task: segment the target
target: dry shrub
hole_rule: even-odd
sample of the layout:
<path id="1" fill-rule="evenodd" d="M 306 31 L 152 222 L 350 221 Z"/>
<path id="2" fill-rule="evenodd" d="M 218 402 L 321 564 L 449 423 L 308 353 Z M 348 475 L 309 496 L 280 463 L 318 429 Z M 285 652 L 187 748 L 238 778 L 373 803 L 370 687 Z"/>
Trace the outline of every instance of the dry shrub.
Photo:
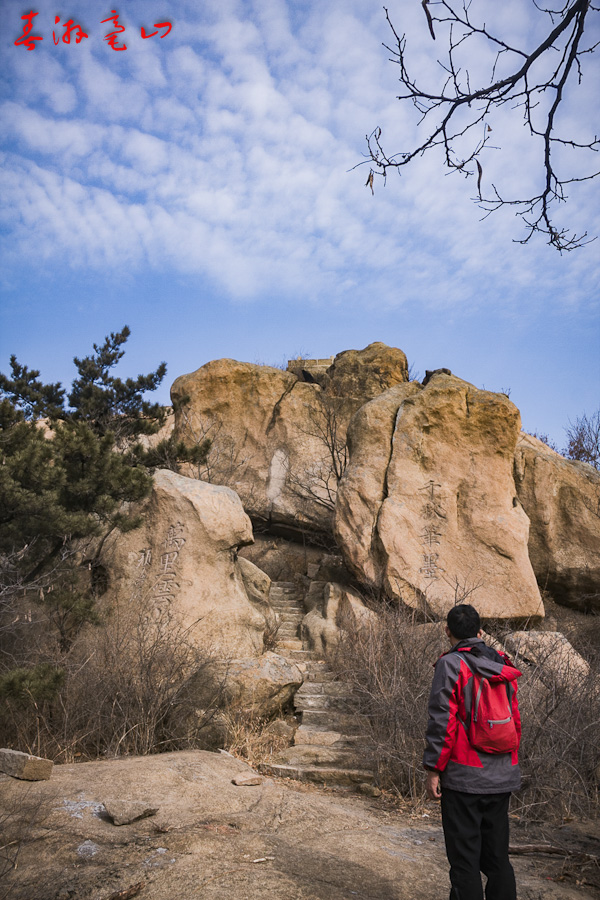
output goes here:
<path id="1" fill-rule="evenodd" d="M 292 729 L 277 727 L 285 721 L 281 719 L 268 719 L 253 714 L 245 710 L 231 707 L 218 716 L 225 726 L 225 747 L 232 755 L 244 760 L 254 767 L 271 762 L 276 755 L 290 745 Z"/>
<path id="2" fill-rule="evenodd" d="M 547 645 L 534 656 L 527 652 L 515 657 L 515 664 L 524 672 L 519 682 L 519 702 L 523 731 L 519 755 L 523 777 L 523 790 L 514 796 L 513 806 L 526 818 L 561 822 L 588 816 L 597 816 L 600 793 L 600 672 L 598 653 L 591 646 L 587 660 L 590 670 L 586 675 L 566 656 L 562 640 L 547 639 Z M 580 637 L 579 646 L 580 651 L 585 640 Z"/>
<path id="3" fill-rule="evenodd" d="M 574 817 L 597 816 L 600 790 L 600 651 L 593 639 L 599 619 L 590 619 L 587 647 L 584 631 L 573 637 L 573 642 L 589 664 L 589 674 L 582 677 L 566 660 L 557 666 L 558 647 L 550 646 L 533 661 L 514 660 L 524 674 L 518 683 L 523 732 L 520 756 L 524 788 L 513 797 L 513 806 L 524 818 L 562 822 Z M 429 695 L 435 660 L 449 647 L 441 624 L 415 625 L 412 616 L 404 610 L 379 603 L 376 621 L 358 625 L 347 622 L 333 663 L 341 679 L 352 683 L 360 712 L 365 715 L 372 741 L 372 753 L 382 785 L 394 788 L 404 797 L 414 802 L 422 800 L 424 788 L 422 761 Z M 495 635 L 502 644 L 503 634 L 498 630 Z"/>
<path id="4" fill-rule="evenodd" d="M 281 622 L 277 615 L 271 612 L 265 617 L 265 629 L 263 635 L 263 652 L 271 651 L 275 651 L 277 647 L 279 639 L 279 631 L 281 626 Z"/>
<path id="5" fill-rule="evenodd" d="M 54 797 L 39 798 L 30 796 L 30 791 L 24 789 L 17 798 L 7 802 L 6 796 L 2 798 L 2 805 L 0 809 L 0 900 L 6 900 L 12 891 L 10 876 L 18 867 L 19 856 L 24 846 L 40 838 L 40 828 L 44 828 L 44 823 L 49 814 Z"/>
<path id="6" fill-rule="evenodd" d="M 412 615 L 397 606 L 379 605 L 376 619 L 358 623 L 346 622 L 333 662 L 341 680 L 348 681 L 353 685 L 359 712 L 367 717 L 372 745 L 372 755 L 381 784 L 394 788 L 404 796 L 416 801 L 421 798 L 423 791 L 422 759 L 427 718 L 427 707 L 433 672 L 433 663 L 445 648 L 443 630 L 440 624 L 415 625 Z"/>
<path id="7" fill-rule="evenodd" d="M 168 614 L 157 619 L 155 610 L 143 599 L 112 611 L 104 625 L 83 630 L 68 653 L 37 660 L 39 668 L 46 667 L 62 673 L 62 684 L 47 697 L 28 689 L 6 699 L 0 718 L 0 738 L 3 744 L 60 761 L 132 754 L 144 754 L 190 746 L 203 723 L 194 717 L 194 700 L 182 689 L 193 674 L 197 677 L 210 660 L 210 655 L 194 646 L 190 630 Z"/>

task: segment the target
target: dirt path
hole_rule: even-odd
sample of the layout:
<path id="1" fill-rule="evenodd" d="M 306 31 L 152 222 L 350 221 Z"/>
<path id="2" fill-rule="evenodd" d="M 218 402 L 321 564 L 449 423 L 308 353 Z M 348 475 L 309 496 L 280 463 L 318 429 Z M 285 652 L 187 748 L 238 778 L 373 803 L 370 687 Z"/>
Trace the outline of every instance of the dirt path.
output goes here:
<path id="1" fill-rule="evenodd" d="M 235 786 L 231 779 L 250 770 L 246 765 L 225 754 L 189 751 L 154 756 L 55 767 L 51 781 L 29 784 L 0 776 L 0 820 L 5 819 L 5 853 L 15 853 L 21 841 L 17 869 L 0 879 L 0 899 L 24 900 L 104 900 L 143 883 L 136 896 L 143 900 L 348 900 L 439 900 L 448 896 L 448 880 L 441 828 L 434 806 L 426 818 L 403 816 L 380 801 L 354 794 L 347 795 L 266 779 L 257 786 Z M 580 900 L 600 897 L 600 891 L 591 884 L 576 886 L 576 877 L 586 880 L 581 864 L 562 882 L 554 880 L 561 870 L 562 858 L 529 856 L 514 858 L 520 900 Z M 110 800 L 142 801 L 159 810 L 154 816 L 116 827 L 104 812 L 103 803 Z M 513 842 L 525 843 L 532 838 L 514 829 Z M 38 809 L 32 825 L 24 824 L 29 812 Z M 560 840 L 575 842 L 575 836 L 566 832 Z M 589 856 L 595 843 L 590 836 L 586 848 Z"/>

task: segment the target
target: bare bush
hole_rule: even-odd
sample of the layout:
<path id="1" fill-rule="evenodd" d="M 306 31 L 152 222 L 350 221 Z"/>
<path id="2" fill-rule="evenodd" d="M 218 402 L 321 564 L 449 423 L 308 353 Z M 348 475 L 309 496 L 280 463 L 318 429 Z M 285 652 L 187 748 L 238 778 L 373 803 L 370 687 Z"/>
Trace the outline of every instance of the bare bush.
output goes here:
<path id="1" fill-rule="evenodd" d="M 179 418 L 178 429 L 186 445 L 206 448 L 205 457 L 196 465 L 190 465 L 186 474 L 203 481 L 234 488 L 244 476 L 253 455 L 243 446 L 238 446 L 232 436 L 226 432 L 222 421 L 214 418 L 203 417 L 191 411 L 188 398 L 178 404 L 177 410 Z"/>
<path id="2" fill-rule="evenodd" d="M 563 454 L 569 458 L 585 462 L 600 470 L 600 408 L 594 413 L 589 417 L 585 414 L 577 418 L 574 423 L 570 423 L 566 431 L 568 442 Z"/>
<path id="3" fill-rule="evenodd" d="M 514 798 L 513 807 L 527 818 L 564 822 L 572 818 L 597 814 L 600 791 L 600 660 L 597 650 L 589 639 L 585 662 L 577 657 L 570 659 L 564 648 L 563 637 L 554 640 L 547 638 L 534 659 L 529 655 L 515 657 L 514 662 L 524 673 L 519 682 L 519 701 L 523 731 L 519 755 L 523 776 L 523 789 Z M 587 639 L 579 635 L 579 650 Z"/>
<path id="4" fill-rule="evenodd" d="M 280 721 L 250 714 L 247 710 L 231 707 L 218 717 L 223 721 L 225 728 L 225 746 L 232 755 L 245 761 L 255 768 L 262 764 L 271 762 L 276 755 L 290 745 L 290 738 L 286 729 L 279 730 L 273 727 L 274 722 Z"/>
<path id="5" fill-rule="evenodd" d="M 8 803 L 5 796 L 0 811 L 0 900 L 7 900 L 13 888 L 8 882 L 10 874 L 17 869 L 20 853 L 25 844 L 36 838 L 36 833 L 49 814 L 51 801 L 49 798 L 33 798 L 27 791 Z"/>
<path id="6" fill-rule="evenodd" d="M 209 661 L 209 654 L 193 645 L 191 630 L 170 617 L 157 618 L 146 602 L 140 599 L 124 609 L 115 609 L 103 626 L 84 630 L 67 653 L 37 659 L 37 665 L 21 669 L 22 677 L 16 683 L 14 676 L 0 680 L 0 691 L 5 701 L 0 717 L 0 739 L 3 744 L 60 761 L 132 754 L 143 754 L 190 746 L 203 723 L 194 719 L 194 701 L 181 689 L 192 675 L 198 676 Z M 187 730 L 181 724 L 188 721 L 192 723 Z"/>
<path id="7" fill-rule="evenodd" d="M 324 508 L 332 513 L 335 509 L 338 485 L 347 467 L 349 455 L 346 437 L 348 418 L 344 398 L 323 393 L 317 393 L 313 404 L 306 404 L 307 419 L 304 428 L 297 427 L 300 434 L 313 440 L 320 449 L 320 456 L 309 464 L 304 471 L 294 472 L 288 464 L 287 479 L 289 488 L 300 499 Z"/>
<path id="8" fill-rule="evenodd" d="M 404 796 L 414 801 L 421 799 L 423 792 L 422 759 L 427 718 L 427 708 L 432 676 L 432 665 L 445 647 L 443 630 L 440 625 L 430 624 L 416 626 L 411 615 L 398 606 L 380 605 L 376 620 L 366 620 L 361 624 L 345 623 L 334 664 L 342 679 L 352 683 L 360 712 L 369 724 L 373 758 L 381 783 L 394 788 Z"/>
<path id="9" fill-rule="evenodd" d="M 564 654 L 564 641 L 555 647 L 549 642 L 534 660 L 514 659 L 524 674 L 518 682 L 523 735 L 519 754 L 523 776 L 523 790 L 514 796 L 513 807 L 525 818 L 561 822 L 573 817 L 596 815 L 600 796 L 600 653 L 594 640 L 596 620 L 591 620 L 589 629 L 573 638 L 589 667 L 574 664 Z M 415 625 L 414 613 L 379 602 L 377 608 L 377 619 L 359 624 L 345 622 L 334 664 L 342 679 L 352 683 L 361 714 L 365 715 L 371 737 L 373 758 L 381 784 L 395 789 L 404 797 L 416 803 L 423 799 L 424 781 L 422 763 L 428 704 L 435 660 L 448 648 L 441 623 Z M 507 635 L 505 626 L 493 630 L 501 645 Z"/>

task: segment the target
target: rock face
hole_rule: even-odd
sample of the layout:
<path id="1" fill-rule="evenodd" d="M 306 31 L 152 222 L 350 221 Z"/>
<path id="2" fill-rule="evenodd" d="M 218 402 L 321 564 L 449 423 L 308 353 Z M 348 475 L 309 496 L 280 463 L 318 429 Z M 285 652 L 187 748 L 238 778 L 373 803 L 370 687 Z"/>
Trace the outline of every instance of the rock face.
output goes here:
<path id="1" fill-rule="evenodd" d="M 231 486 L 241 497 L 246 510 L 254 517 L 283 525 L 298 534 L 305 526 L 330 533 L 337 485 L 336 471 L 342 467 L 347 424 L 354 413 L 365 401 L 406 378 L 406 359 L 403 352 L 379 343 L 358 351 L 346 351 L 338 355 L 319 383 L 300 380 L 297 375 L 274 368 L 224 359 L 209 362 L 195 372 L 176 379 L 171 391 L 176 413 L 176 434 L 190 444 L 208 437 L 212 442 L 208 462 L 200 476 L 210 481 Z"/>
<path id="2" fill-rule="evenodd" d="M 101 561 L 109 576 L 107 596 L 117 605 L 138 602 L 147 605 L 148 615 L 155 623 L 168 625 L 173 619 L 189 628 L 192 642 L 212 653 L 230 657 L 254 657 L 262 651 L 265 617 L 250 602 L 237 561 L 237 549 L 252 542 L 252 527 L 238 496 L 229 489 L 186 478 L 167 470 L 160 470 L 155 473 L 152 495 L 137 510 L 144 521 L 140 527 L 128 533 L 112 533 L 104 544 Z"/>
<path id="3" fill-rule="evenodd" d="M 563 634 L 559 632 L 520 631 L 509 634 L 504 640 L 505 646 L 513 656 L 517 668 L 523 663 L 539 667 L 543 681 L 547 681 L 550 687 L 557 684 L 567 683 L 575 686 L 582 683 L 590 675 L 590 666 L 574 648 Z"/>
<path id="4" fill-rule="evenodd" d="M 556 602 L 585 611 L 600 610 L 600 473 L 588 464 L 566 459 L 532 436 L 521 433 L 515 453 L 515 479 L 519 499 L 530 519 L 529 554 L 540 588 L 548 590 Z"/>
<path id="5" fill-rule="evenodd" d="M 545 614 L 527 551 L 529 521 L 516 496 L 513 474 L 513 456 L 520 428 L 519 412 L 505 395 L 483 391 L 455 377 L 441 373 L 433 375 L 427 385 L 398 384 L 361 408 L 349 426 L 350 462 L 339 487 L 335 529 L 348 566 L 362 582 L 411 606 L 442 617 L 455 602 L 469 598 L 486 618 L 523 618 Z"/>
<path id="6" fill-rule="evenodd" d="M 33 781 L 47 780 L 51 777 L 53 766 L 52 760 L 32 755 L 19 751 L 4 748 L 0 750 L 0 771 L 11 776 L 22 780 Z"/>
<path id="7" fill-rule="evenodd" d="M 193 678 L 185 690 L 197 700 L 199 706 L 208 705 L 222 686 L 222 697 L 220 705 L 234 710 L 269 717 L 277 713 L 286 705 L 303 682 L 302 674 L 297 666 L 275 653 L 268 651 L 258 658 L 235 659 L 216 663 L 203 670 L 197 679 Z"/>
<path id="8" fill-rule="evenodd" d="M 302 624 L 302 635 L 307 641 L 311 649 L 325 657 L 335 649 L 340 639 L 340 631 L 345 627 L 367 627 L 376 620 L 376 615 L 365 606 L 360 596 L 353 590 L 345 586 L 333 583 L 328 583 L 321 586 L 321 598 L 314 597 L 317 591 L 313 590 L 307 604 L 312 607 L 304 618 Z M 316 582 L 311 587 L 320 588 Z"/>
<path id="9" fill-rule="evenodd" d="M 408 366 L 405 354 L 399 349 L 390 347 L 381 342 L 374 342 L 362 351 L 349 350 L 339 353 L 325 374 L 322 384 L 326 392 L 338 396 L 347 396 L 360 398 L 365 402 L 376 397 L 394 385 L 408 381 Z"/>

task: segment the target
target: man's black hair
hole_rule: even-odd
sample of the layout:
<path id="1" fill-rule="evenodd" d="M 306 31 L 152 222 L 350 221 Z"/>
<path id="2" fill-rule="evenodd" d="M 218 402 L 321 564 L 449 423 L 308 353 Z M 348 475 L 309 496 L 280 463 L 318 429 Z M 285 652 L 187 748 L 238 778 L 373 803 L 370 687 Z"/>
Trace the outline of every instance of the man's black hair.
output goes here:
<path id="1" fill-rule="evenodd" d="M 461 639 L 476 637 L 481 627 L 480 617 L 476 609 L 471 604 L 460 604 L 451 608 L 447 616 L 447 626 L 454 637 Z"/>

